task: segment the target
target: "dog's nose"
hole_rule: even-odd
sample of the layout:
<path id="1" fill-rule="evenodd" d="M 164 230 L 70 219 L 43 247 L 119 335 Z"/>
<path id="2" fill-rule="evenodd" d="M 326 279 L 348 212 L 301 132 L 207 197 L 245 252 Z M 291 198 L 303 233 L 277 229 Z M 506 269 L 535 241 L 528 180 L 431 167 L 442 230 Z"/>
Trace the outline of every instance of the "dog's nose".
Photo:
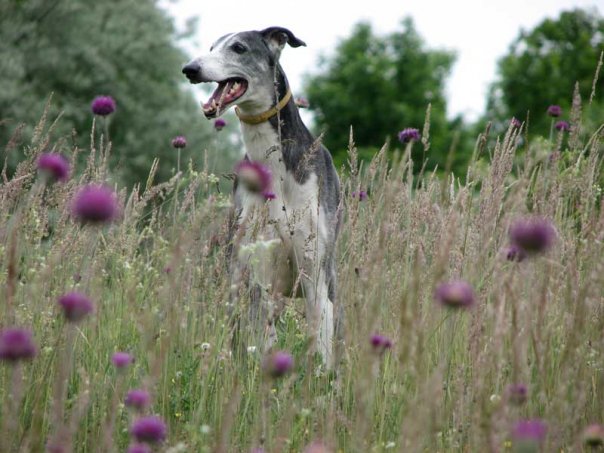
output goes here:
<path id="1" fill-rule="evenodd" d="M 200 64 L 196 62 L 192 62 L 185 65 L 182 69 L 182 73 L 184 74 L 189 78 L 196 76 L 199 72 L 200 72 L 201 68 Z"/>

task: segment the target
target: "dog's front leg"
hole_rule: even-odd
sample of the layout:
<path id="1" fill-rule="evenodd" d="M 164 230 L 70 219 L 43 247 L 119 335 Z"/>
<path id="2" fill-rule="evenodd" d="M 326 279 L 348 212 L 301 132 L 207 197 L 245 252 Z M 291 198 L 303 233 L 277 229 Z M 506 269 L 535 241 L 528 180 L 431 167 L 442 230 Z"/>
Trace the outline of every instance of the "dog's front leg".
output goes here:
<path id="1" fill-rule="evenodd" d="M 333 369 L 334 365 L 333 345 L 334 327 L 334 310 L 332 301 L 329 299 L 329 295 L 325 265 L 325 248 L 321 235 L 310 233 L 299 232 L 294 243 L 294 251 L 298 269 L 301 274 L 301 280 L 306 306 L 306 315 L 310 335 L 314 338 L 317 350 L 321 355 L 327 369 Z"/>
<path id="2" fill-rule="evenodd" d="M 333 304 L 328 297 L 327 285 L 325 281 L 325 273 L 321 270 L 310 277 L 304 277 L 302 282 L 304 288 L 306 303 L 306 314 L 311 334 L 316 338 L 316 345 L 318 350 L 322 357 L 327 369 L 332 369 L 334 365 L 333 352 L 334 321 Z"/>
<path id="3" fill-rule="evenodd" d="M 255 346 L 262 352 L 267 352 L 276 342 L 275 318 L 278 311 L 275 289 L 275 282 L 274 271 L 281 240 L 277 239 L 266 239 L 262 236 L 258 236 L 255 240 L 249 240 L 239 245 L 233 266 L 231 285 L 231 300 L 237 303 L 240 320 L 238 330 L 243 336 L 239 342 L 246 346 L 251 345 Z M 246 306 L 245 302 L 250 302 Z"/>

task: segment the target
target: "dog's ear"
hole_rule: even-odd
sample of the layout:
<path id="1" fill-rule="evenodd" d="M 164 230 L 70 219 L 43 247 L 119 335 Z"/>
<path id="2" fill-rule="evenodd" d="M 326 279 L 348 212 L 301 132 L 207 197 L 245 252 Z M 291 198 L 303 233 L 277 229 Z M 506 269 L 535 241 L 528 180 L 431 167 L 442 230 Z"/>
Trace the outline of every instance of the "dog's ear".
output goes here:
<path id="1" fill-rule="evenodd" d="M 292 47 L 306 46 L 305 42 L 296 37 L 290 30 L 282 27 L 270 27 L 260 31 L 260 33 L 267 43 L 269 47 L 277 57 L 278 57 L 285 44 L 288 44 Z"/>

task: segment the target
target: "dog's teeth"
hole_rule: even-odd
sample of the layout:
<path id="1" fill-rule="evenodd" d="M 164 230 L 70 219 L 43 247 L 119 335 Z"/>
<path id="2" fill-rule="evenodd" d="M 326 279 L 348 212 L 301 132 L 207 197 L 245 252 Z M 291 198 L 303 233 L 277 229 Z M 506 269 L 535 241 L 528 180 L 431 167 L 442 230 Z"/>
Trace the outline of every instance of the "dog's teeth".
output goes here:
<path id="1" fill-rule="evenodd" d="M 240 82 L 235 82 L 232 87 L 231 91 L 237 90 L 238 89 L 240 84 L 238 83 Z"/>

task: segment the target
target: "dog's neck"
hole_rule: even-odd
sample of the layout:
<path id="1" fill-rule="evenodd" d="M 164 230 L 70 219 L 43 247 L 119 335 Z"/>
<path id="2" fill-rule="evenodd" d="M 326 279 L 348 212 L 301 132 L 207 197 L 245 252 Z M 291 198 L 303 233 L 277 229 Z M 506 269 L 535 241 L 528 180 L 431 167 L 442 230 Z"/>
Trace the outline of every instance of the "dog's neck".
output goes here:
<path id="1" fill-rule="evenodd" d="M 276 167 L 281 167 L 278 163 L 283 162 L 286 170 L 294 174 L 301 184 L 308 178 L 308 170 L 299 168 L 304 153 L 309 151 L 313 145 L 314 139 L 304 124 L 299 114 L 298 108 L 292 97 L 279 112 L 266 121 L 258 124 L 248 124 L 242 121 L 241 126 L 246 152 L 249 159 L 262 162 L 270 166 L 274 172 L 280 170 Z M 287 78 L 279 65 L 276 72 L 276 88 L 272 106 L 277 105 L 279 101 L 285 97 L 289 89 Z"/>

